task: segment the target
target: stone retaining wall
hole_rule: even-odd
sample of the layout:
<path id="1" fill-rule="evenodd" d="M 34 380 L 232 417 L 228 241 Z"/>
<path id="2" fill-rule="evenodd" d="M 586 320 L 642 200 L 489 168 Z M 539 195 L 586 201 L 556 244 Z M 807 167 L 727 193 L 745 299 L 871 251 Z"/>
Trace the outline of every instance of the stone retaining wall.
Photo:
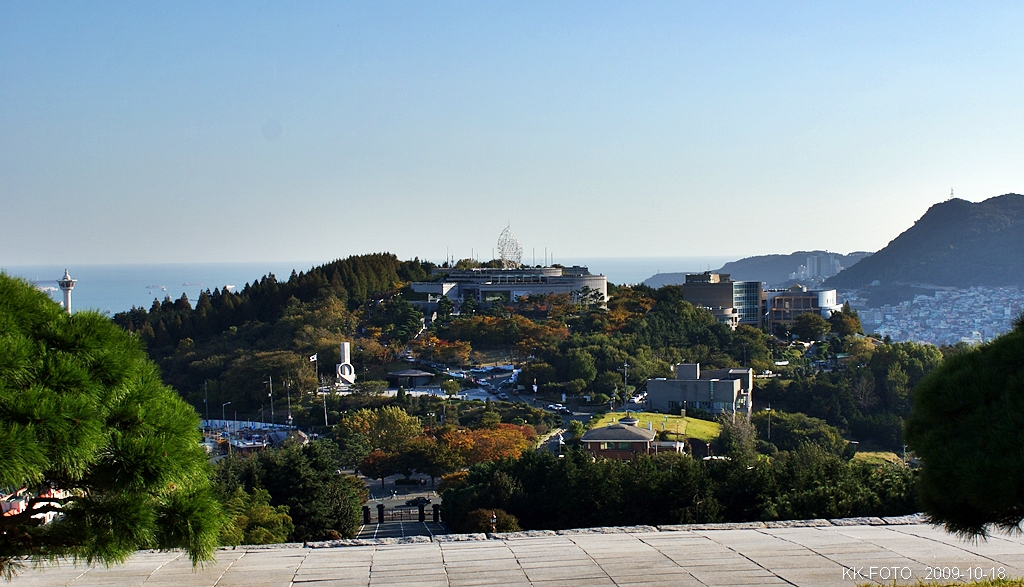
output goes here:
<path id="1" fill-rule="evenodd" d="M 517 532 L 459 534 L 394 538 L 370 539 L 344 539 L 296 544 L 270 545 L 266 547 L 284 547 L 335 548 L 340 547 L 408 544 L 431 542 L 456 542 L 494 540 L 512 540 L 548 536 L 582 535 L 587 534 L 628 534 L 691 531 L 707 531 L 749 529 L 795 528 L 839 526 L 858 526 L 867 525 L 874 526 L 928 524 L 928 520 L 922 513 L 903 516 L 891 517 L 867 517 L 832 519 L 792 520 L 757 522 L 697 524 L 679 525 L 603 527 L 557 530 L 529 530 Z M 251 549 L 260 547 L 245 546 L 244 548 Z"/>

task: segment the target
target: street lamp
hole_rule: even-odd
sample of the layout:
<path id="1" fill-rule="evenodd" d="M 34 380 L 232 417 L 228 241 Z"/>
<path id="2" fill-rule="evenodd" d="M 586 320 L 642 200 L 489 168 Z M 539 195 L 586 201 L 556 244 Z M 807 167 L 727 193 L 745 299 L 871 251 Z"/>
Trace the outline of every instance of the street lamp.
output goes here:
<path id="1" fill-rule="evenodd" d="M 222 404 L 222 423 L 224 423 L 226 428 L 226 414 L 225 410 L 226 406 L 231 404 L 231 402 L 229 401 Z"/>
<path id="2" fill-rule="evenodd" d="M 268 380 L 263 383 L 269 383 L 270 388 L 269 391 L 268 396 L 270 399 L 271 408 L 272 424 L 272 429 L 275 423 L 274 412 L 273 388 L 272 375 L 268 376 Z"/>

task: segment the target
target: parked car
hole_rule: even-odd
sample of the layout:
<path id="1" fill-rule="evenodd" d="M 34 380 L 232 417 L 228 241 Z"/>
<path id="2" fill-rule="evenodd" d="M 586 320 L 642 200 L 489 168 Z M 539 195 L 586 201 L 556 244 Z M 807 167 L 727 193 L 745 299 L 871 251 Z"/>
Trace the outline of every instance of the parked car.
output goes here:
<path id="1" fill-rule="evenodd" d="M 503 400 L 508 401 L 510 398 L 508 394 L 503 392 L 498 395 L 499 399 Z"/>

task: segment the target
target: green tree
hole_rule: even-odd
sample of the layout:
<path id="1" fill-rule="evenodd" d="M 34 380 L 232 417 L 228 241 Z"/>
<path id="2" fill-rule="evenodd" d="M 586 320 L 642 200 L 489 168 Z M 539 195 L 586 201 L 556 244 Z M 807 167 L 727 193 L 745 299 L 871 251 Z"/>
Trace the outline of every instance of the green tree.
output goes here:
<path id="1" fill-rule="evenodd" d="M 447 379 L 440 384 L 441 388 L 448 397 L 451 398 L 457 395 L 461 390 L 461 386 L 457 380 L 451 379 Z"/>
<path id="2" fill-rule="evenodd" d="M 388 385 L 386 381 L 378 380 L 359 380 L 353 387 L 353 393 L 360 395 L 375 396 L 381 396 L 387 389 Z"/>
<path id="3" fill-rule="evenodd" d="M 570 349 L 566 354 L 566 363 L 565 380 L 569 381 L 577 379 L 583 380 L 586 384 L 590 384 L 597 376 L 597 370 L 593 356 L 585 350 L 581 349 Z"/>
<path id="4" fill-rule="evenodd" d="M 568 424 L 568 431 L 571 433 L 573 438 L 577 440 L 581 439 L 585 431 L 585 427 L 581 421 L 577 420 L 570 420 Z"/>
<path id="5" fill-rule="evenodd" d="M 482 414 L 479 427 L 484 428 L 497 428 L 501 421 L 501 415 L 494 411 L 486 411 Z"/>
<path id="6" fill-rule="evenodd" d="M 795 320 L 793 326 L 793 332 L 803 340 L 808 341 L 820 340 L 831 328 L 830 324 L 818 314 L 813 312 L 799 315 Z"/>
<path id="7" fill-rule="evenodd" d="M 387 451 L 399 451 L 403 445 L 413 438 L 422 434 L 423 429 L 419 419 L 415 416 L 407 414 L 404 409 L 396 406 L 387 406 L 377 410 L 376 419 L 371 428 L 370 440 L 377 446 Z"/>
<path id="8" fill-rule="evenodd" d="M 33 559 L 67 556 L 110 564 L 123 561 L 138 548 L 186 548 L 194 564 L 211 559 L 221 526 L 220 507 L 210 488 L 206 457 L 200 445 L 198 416 L 173 390 L 164 386 L 154 365 L 147 358 L 136 340 L 96 312 L 78 312 L 71 316 L 25 281 L 0 273 L 0 487 L 27 488 L 28 507 L 23 513 L 0 517 L 0 574 L 9 577 L 17 570 L 21 556 Z M 35 515 L 58 512 L 59 516 L 48 524 Z"/>
<path id="9" fill-rule="evenodd" d="M 236 487 L 242 487 L 249 493 L 261 488 L 269 493 L 271 506 L 286 506 L 295 527 L 288 540 L 297 541 L 323 540 L 344 537 L 353 538 L 361 521 L 361 507 L 366 498 L 366 486 L 355 476 L 338 474 L 339 463 L 337 447 L 330 440 L 319 440 L 306 445 L 288 444 L 279 449 L 267 449 L 250 456 L 233 456 L 221 461 L 216 474 L 223 493 L 234 494 Z"/>
<path id="10" fill-rule="evenodd" d="M 451 319 L 454 309 L 454 305 L 450 299 L 446 296 L 442 296 L 438 302 L 437 311 L 437 319 L 443 323 L 448 321 Z"/>
<path id="11" fill-rule="evenodd" d="M 229 520 L 221 531 L 221 543 L 225 545 L 256 544 L 284 543 L 295 529 L 286 506 L 270 506 L 270 492 L 257 488 L 250 495 L 241 487 L 237 487 L 233 495 L 224 502 L 224 508 Z"/>
<path id="12" fill-rule="evenodd" d="M 863 334 L 863 330 L 857 311 L 850 308 L 849 302 L 845 302 L 842 311 L 833 312 L 829 320 L 831 331 L 841 336 L 847 336 L 857 334 Z"/>
<path id="13" fill-rule="evenodd" d="M 930 519 L 945 526 L 948 531 L 970 536 L 987 536 L 989 525 L 1015 532 L 1024 519 L 1024 501 L 1020 481 L 1024 476 L 1024 389 L 1024 323 L 1019 321 L 1014 330 L 979 348 L 950 356 L 917 386 L 912 410 L 906 425 L 906 442 L 923 463 L 919 484 L 920 502 Z"/>
<path id="14" fill-rule="evenodd" d="M 838 430 L 821 419 L 808 416 L 802 413 L 790 413 L 777 410 L 756 412 L 752 418 L 752 423 L 756 427 L 759 437 L 773 444 L 780 450 L 795 450 L 805 443 L 815 443 L 832 454 L 843 455 L 847 444 Z M 768 432 L 769 419 L 770 421 L 770 440 Z"/>
<path id="15" fill-rule="evenodd" d="M 473 316 L 477 314 L 479 310 L 479 304 L 472 295 L 467 295 L 460 305 L 460 316 Z"/>

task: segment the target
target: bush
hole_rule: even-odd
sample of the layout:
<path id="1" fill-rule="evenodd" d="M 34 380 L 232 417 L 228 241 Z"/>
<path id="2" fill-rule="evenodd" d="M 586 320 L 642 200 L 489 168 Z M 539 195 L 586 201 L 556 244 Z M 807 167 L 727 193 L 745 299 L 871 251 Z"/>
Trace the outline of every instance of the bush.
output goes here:
<path id="1" fill-rule="evenodd" d="M 467 520 L 466 532 L 492 532 L 491 526 L 492 514 L 496 520 L 494 532 L 516 532 L 522 530 L 516 517 L 500 509 L 478 509 L 467 513 Z"/>

